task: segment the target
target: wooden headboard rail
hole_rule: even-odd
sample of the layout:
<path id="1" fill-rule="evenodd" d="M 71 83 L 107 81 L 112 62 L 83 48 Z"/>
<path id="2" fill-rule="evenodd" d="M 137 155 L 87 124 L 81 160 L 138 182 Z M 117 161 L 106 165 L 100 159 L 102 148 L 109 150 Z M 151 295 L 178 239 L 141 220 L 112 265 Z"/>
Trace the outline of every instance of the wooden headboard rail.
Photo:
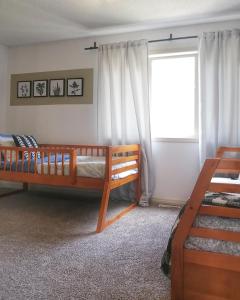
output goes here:
<path id="1" fill-rule="evenodd" d="M 222 146 L 218 148 L 216 152 L 216 156 L 214 157 L 219 158 L 223 158 L 224 154 L 227 152 L 231 152 L 236 153 L 240 152 L 240 147 L 230 147 Z"/>
<path id="2" fill-rule="evenodd" d="M 76 175 L 76 159 L 77 155 L 96 156 L 103 156 L 106 158 L 105 171 L 105 177 L 108 181 L 112 181 L 112 176 L 123 172 L 137 169 L 139 171 L 141 166 L 140 155 L 140 145 L 136 144 L 131 145 L 111 146 L 83 145 L 51 145 L 43 144 L 38 148 L 30 148 L 12 147 L 0 146 L 0 153 L 2 153 L 2 164 L 0 167 L 0 171 L 7 171 L 7 165 L 10 171 L 22 173 L 33 173 L 30 166 L 33 164 L 32 153 L 35 153 L 34 164 L 34 174 L 39 173 L 38 166 L 40 164 L 41 175 L 44 175 L 44 164 L 47 164 L 47 176 L 60 175 L 65 176 L 64 171 L 64 156 L 69 154 L 70 172 L 70 176 L 74 178 Z M 135 161 L 137 162 L 118 168 L 114 167 L 114 165 Z M 21 160 L 21 164 L 19 165 L 20 157 L 23 157 L 26 151 L 28 154 L 28 159 Z M 54 175 L 51 171 L 51 167 L 50 156 L 54 164 Z M 59 166 L 57 156 L 61 156 L 61 166 Z M 18 165 L 17 170 L 13 166 L 13 162 Z M 40 162 L 37 158 L 37 154 L 40 154 Z M 25 166 L 26 162 L 28 166 Z"/>

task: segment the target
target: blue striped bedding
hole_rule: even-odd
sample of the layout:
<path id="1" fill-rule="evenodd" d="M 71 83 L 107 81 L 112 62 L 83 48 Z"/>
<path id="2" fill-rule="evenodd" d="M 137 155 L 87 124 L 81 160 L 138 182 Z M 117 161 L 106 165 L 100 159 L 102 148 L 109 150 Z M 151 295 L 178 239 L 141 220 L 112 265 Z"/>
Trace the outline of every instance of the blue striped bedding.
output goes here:
<path id="1" fill-rule="evenodd" d="M 23 160 L 19 159 L 17 164 L 16 165 L 16 161 L 12 162 L 11 167 L 12 168 L 10 168 L 10 163 L 11 162 L 7 161 L 6 166 L 6 171 L 10 171 L 11 170 L 13 172 L 19 171 L 17 172 L 34 173 L 34 170 L 35 160 L 33 159 L 30 160 L 30 164 L 28 160 L 21 161 Z M 50 163 L 54 163 L 55 161 L 55 155 L 51 155 L 49 161 Z M 69 161 L 70 158 L 69 154 L 64 154 L 64 161 Z M 58 162 L 62 162 L 62 155 L 57 155 L 57 157 L 56 161 Z M 4 162 L 2 159 L 0 166 L 0 171 L 3 171 L 4 169 Z M 48 163 L 48 157 L 44 157 L 44 163 Z M 37 162 L 39 164 L 41 163 L 41 159 L 38 159 Z"/>

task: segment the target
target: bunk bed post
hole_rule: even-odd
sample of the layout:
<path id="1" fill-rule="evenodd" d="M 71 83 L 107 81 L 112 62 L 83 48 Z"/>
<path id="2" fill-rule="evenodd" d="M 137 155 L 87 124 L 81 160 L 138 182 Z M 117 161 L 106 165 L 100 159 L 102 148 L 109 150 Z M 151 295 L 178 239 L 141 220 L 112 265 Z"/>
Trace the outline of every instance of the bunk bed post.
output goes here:
<path id="1" fill-rule="evenodd" d="M 110 184 L 107 182 L 105 182 L 103 191 L 102 200 L 101 198 L 101 203 L 100 207 L 98 220 L 96 232 L 99 233 L 104 229 L 105 222 L 108 205 L 109 201 L 110 191 Z"/>
<path id="2" fill-rule="evenodd" d="M 23 190 L 24 192 L 28 192 L 29 188 L 29 186 L 27 182 L 25 182 L 22 184 Z"/>
<path id="3" fill-rule="evenodd" d="M 225 147 L 218 147 L 216 151 L 216 158 L 222 158 L 225 150 Z"/>
<path id="4" fill-rule="evenodd" d="M 76 149 L 71 149 L 70 152 L 70 175 L 72 178 L 72 184 L 74 185 L 76 182 L 77 170 L 76 166 L 77 154 Z M 63 173 L 64 171 L 64 165 L 63 167 Z"/>
<path id="5" fill-rule="evenodd" d="M 177 227 L 172 244 L 171 283 L 171 300 L 184 300 L 184 245 L 185 241 L 189 234 L 191 227 L 201 205 L 202 200 L 210 184 L 211 179 L 221 159 L 207 159 L 204 164 L 196 183 L 190 198 L 184 212 L 180 222 Z"/>
<path id="6" fill-rule="evenodd" d="M 137 204 L 140 200 L 141 194 L 141 147 L 142 146 L 138 145 L 138 179 L 137 179 L 135 184 L 136 198 L 136 199 Z"/>
<path id="7" fill-rule="evenodd" d="M 106 149 L 106 155 L 105 174 L 105 179 L 103 191 L 100 208 L 96 232 L 99 233 L 104 229 L 105 222 L 106 218 L 106 216 L 109 200 L 110 192 L 111 188 L 110 187 L 110 183 L 112 175 L 112 148 L 111 146 L 107 146 Z"/>

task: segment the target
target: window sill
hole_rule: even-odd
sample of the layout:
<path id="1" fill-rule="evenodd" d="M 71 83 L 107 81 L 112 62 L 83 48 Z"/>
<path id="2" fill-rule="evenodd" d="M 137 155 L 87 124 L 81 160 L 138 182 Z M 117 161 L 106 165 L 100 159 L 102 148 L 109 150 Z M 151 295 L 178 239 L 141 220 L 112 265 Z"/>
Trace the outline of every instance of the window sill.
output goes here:
<path id="1" fill-rule="evenodd" d="M 152 138 L 152 142 L 159 142 L 176 143 L 197 143 L 199 142 L 198 138 Z"/>

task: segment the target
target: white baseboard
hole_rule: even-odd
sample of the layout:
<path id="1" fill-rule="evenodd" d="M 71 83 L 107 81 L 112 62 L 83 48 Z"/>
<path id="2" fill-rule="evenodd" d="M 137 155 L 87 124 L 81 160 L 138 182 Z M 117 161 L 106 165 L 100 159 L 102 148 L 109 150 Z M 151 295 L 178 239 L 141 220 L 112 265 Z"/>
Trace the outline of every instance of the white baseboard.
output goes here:
<path id="1" fill-rule="evenodd" d="M 160 206 L 165 207 L 179 207 L 183 206 L 186 202 L 188 200 L 172 199 L 162 199 L 153 197 L 151 200 L 151 204 Z"/>

